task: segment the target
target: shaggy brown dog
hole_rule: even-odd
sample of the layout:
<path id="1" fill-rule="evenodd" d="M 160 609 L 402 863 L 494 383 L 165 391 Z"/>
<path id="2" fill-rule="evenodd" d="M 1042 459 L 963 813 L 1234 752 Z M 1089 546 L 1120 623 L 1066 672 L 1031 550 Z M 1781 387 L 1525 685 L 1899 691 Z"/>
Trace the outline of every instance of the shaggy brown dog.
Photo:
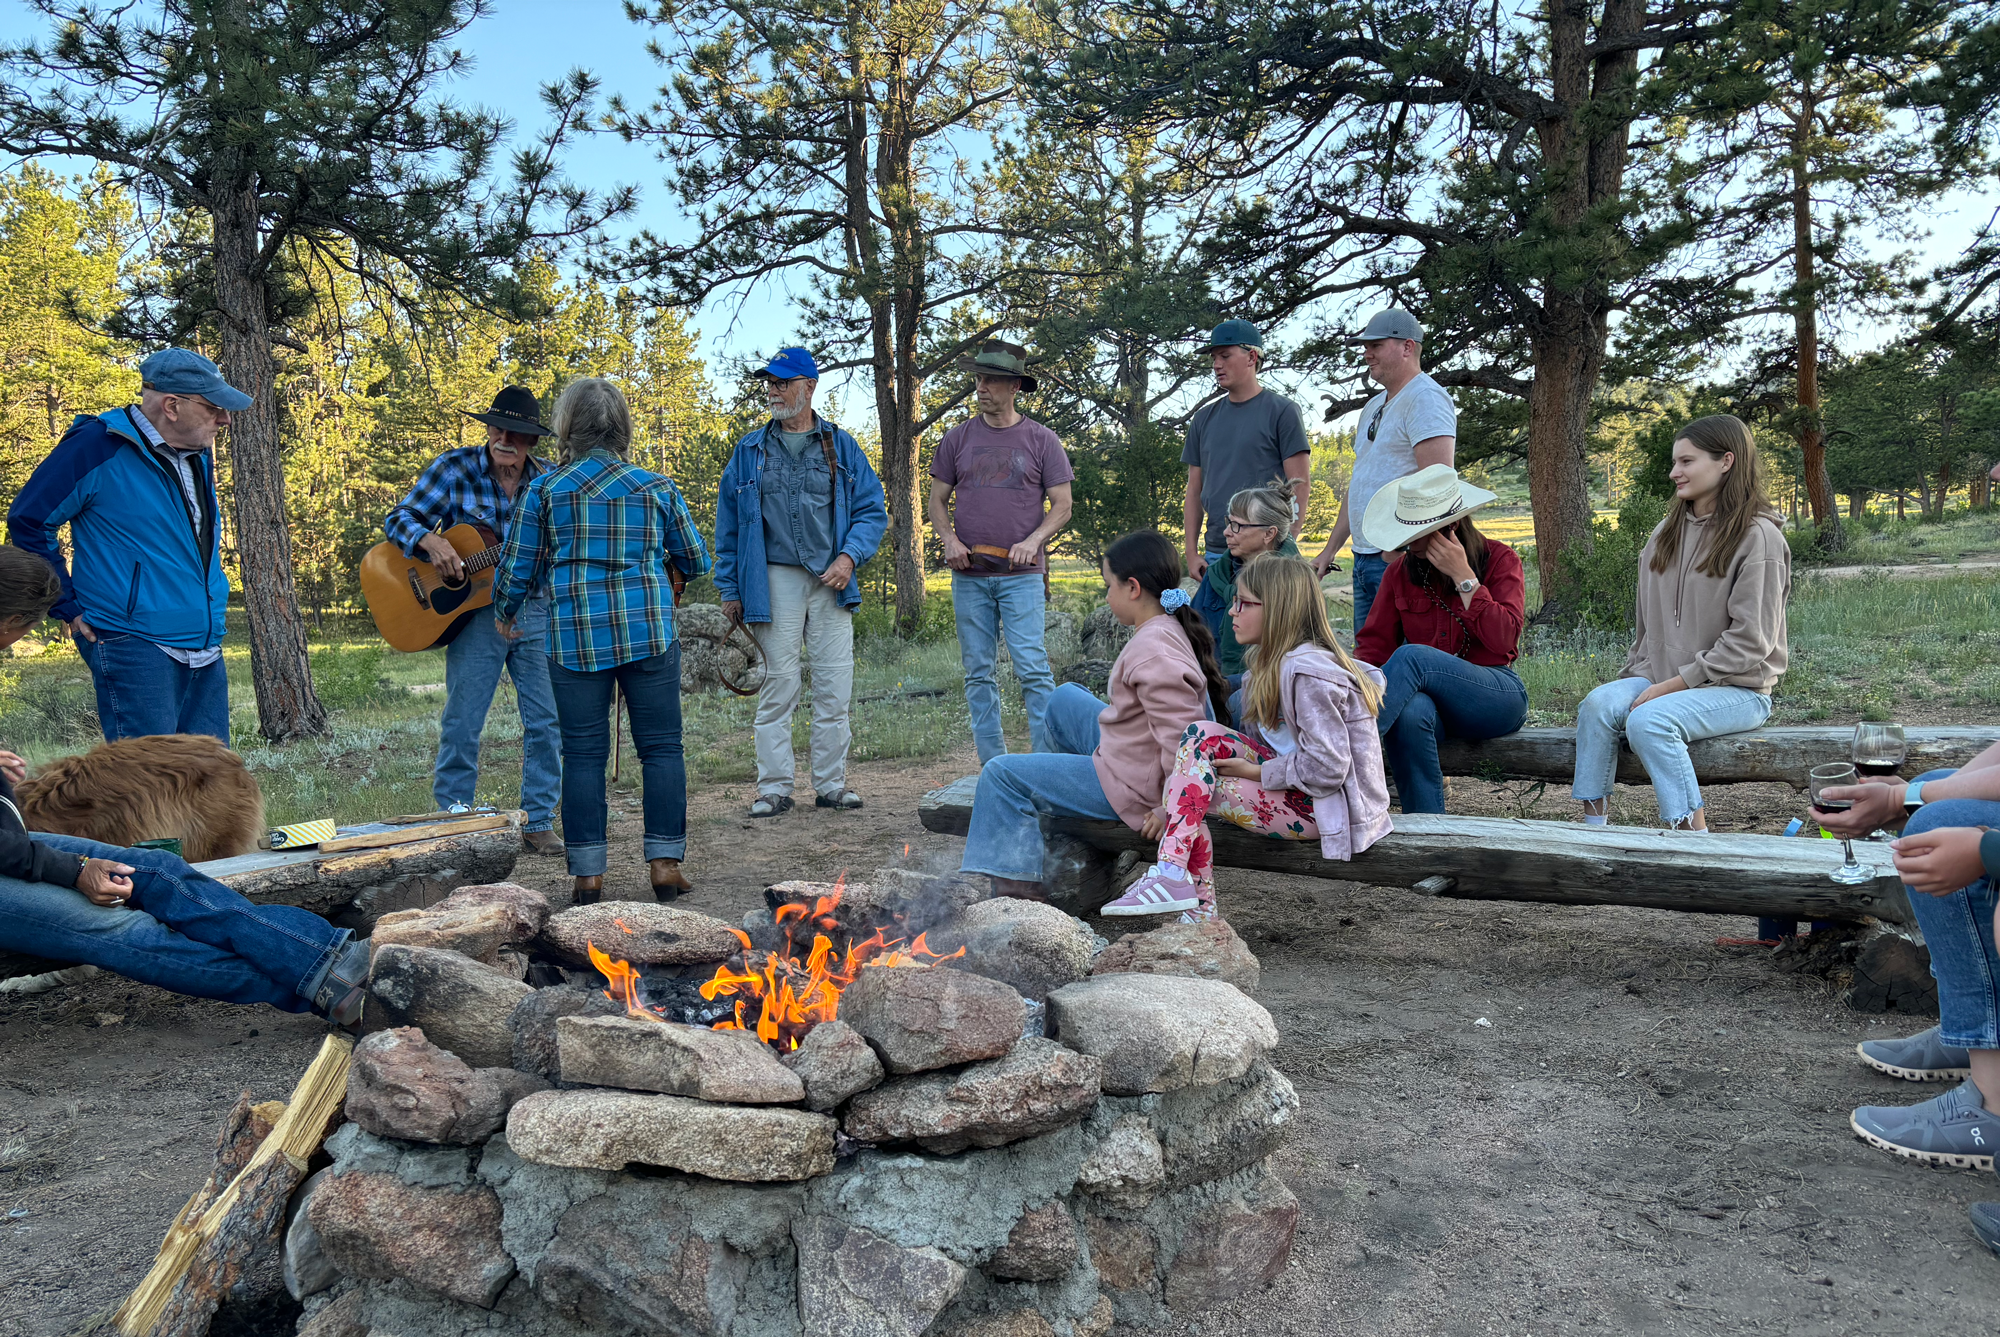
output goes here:
<path id="1" fill-rule="evenodd" d="M 182 841 L 184 859 L 192 863 L 235 856 L 255 850 L 264 823 L 262 792 L 238 755 L 207 735 L 150 735 L 106 743 L 81 756 L 64 757 L 48 764 L 18 787 L 17 797 L 28 830 L 72 835 L 126 848 L 140 841 L 176 837 Z"/>

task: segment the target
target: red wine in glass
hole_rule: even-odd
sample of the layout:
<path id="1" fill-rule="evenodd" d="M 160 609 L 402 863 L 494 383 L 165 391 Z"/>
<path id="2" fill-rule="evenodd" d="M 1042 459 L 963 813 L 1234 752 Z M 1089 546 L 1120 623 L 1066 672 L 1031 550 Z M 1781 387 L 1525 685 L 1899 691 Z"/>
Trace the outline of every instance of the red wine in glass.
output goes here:
<path id="1" fill-rule="evenodd" d="M 1867 776 L 1887 777 L 1897 775 L 1901 764 L 1900 759 L 1856 759 L 1854 765 L 1859 774 Z"/>

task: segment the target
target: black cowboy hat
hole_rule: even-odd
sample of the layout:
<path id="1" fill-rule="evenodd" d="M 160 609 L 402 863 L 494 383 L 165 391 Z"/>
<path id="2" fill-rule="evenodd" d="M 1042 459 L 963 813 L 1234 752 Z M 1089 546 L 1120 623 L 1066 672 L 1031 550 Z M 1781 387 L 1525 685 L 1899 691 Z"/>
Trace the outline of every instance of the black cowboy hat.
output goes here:
<path id="1" fill-rule="evenodd" d="M 553 435 L 552 429 L 541 424 L 539 404 L 533 392 L 522 386 L 506 386 L 496 394 L 489 413 L 466 413 L 468 417 L 501 430 L 521 433 L 537 437 Z"/>

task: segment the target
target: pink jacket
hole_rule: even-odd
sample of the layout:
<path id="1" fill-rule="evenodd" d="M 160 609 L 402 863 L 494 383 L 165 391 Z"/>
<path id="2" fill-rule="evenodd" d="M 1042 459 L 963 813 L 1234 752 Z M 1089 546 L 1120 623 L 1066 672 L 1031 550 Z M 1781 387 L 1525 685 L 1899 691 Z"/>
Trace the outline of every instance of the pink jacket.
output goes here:
<path id="1" fill-rule="evenodd" d="M 1186 634 L 1172 615 L 1160 615 L 1141 624 L 1115 661 L 1108 685 L 1109 705 L 1099 716 L 1101 736 L 1092 760 L 1104 793 L 1121 818 L 1135 830 L 1142 827 L 1147 815 L 1161 806 L 1167 774 L 1172 772 L 1185 729 L 1193 721 L 1210 717 L 1205 680 Z"/>
<path id="2" fill-rule="evenodd" d="M 1260 783 L 1267 790 L 1297 790 L 1312 796 L 1323 858 L 1346 861 L 1390 832 L 1385 769 L 1376 720 L 1368 711 L 1355 679 L 1321 647 L 1301 644 L 1287 654 L 1280 668 L 1280 708 L 1298 743 L 1298 751 L 1263 762 Z M 1385 679 L 1372 666 L 1363 666 L 1379 687 Z"/>

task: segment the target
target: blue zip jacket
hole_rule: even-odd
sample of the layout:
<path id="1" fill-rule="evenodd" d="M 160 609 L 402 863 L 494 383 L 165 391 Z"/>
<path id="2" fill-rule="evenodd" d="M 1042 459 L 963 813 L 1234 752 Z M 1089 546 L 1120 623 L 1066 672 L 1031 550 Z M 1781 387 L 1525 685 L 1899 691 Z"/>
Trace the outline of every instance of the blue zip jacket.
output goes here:
<path id="1" fill-rule="evenodd" d="M 775 421 L 742 436 L 722 474 L 717 502 L 714 578 L 722 601 L 741 601 L 746 623 L 770 623 L 771 611 L 759 480 L 768 450 L 783 448 L 774 441 Z M 873 556 L 887 529 L 884 490 L 877 475 L 851 434 L 819 418 L 817 424 L 832 430 L 838 483 L 834 490 L 834 533 L 837 552 L 851 556 L 857 570 L 840 597 L 841 604 L 852 612 L 861 602 L 858 568 Z M 817 441 L 806 448 L 819 450 Z"/>
<path id="2" fill-rule="evenodd" d="M 203 552 L 174 467 L 155 453 L 129 415 L 138 410 L 124 407 L 94 417 L 79 416 L 49 456 L 38 466 L 8 511 L 7 522 L 12 542 L 49 560 L 60 573 L 63 593 L 51 613 L 67 622 L 82 614 L 95 630 L 131 634 L 159 645 L 199 651 L 222 643 L 230 585 L 221 565 L 212 451 L 193 457 L 210 541 Z M 62 525 L 70 525 L 74 568 L 66 564 L 57 540 Z"/>

